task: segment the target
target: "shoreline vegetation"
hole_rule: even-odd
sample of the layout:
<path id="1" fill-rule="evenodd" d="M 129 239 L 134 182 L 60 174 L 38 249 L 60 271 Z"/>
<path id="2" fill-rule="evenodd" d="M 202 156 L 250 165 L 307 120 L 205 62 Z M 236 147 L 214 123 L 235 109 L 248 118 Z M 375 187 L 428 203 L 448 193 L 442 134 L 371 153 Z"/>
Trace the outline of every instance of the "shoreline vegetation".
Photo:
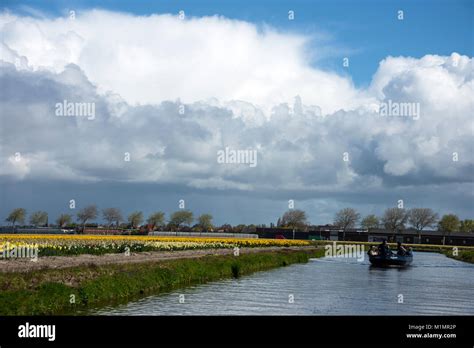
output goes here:
<path id="1" fill-rule="evenodd" d="M 444 252 L 444 254 L 448 257 L 461 261 L 469 263 L 474 263 L 474 250 L 459 250 L 458 254 L 454 256 L 452 252 Z"/>
<path id="2" fill-rule="evenodd" d="M 188 258 L 136 263 L 108 264 L 99 266 L 92 264 L 60 269 L 45 269 L 26 272 L 16 272 L 0 273 L 0 315 L 63 315 L 86 314 L 88 310 L 108 305 L 123 303 L 149 295 L 164 293 L 179 288 L 227 278 L 235 278 L 256 272 L 297 263 L 305 263 L 310 259 L 324 256 L 324 248 L 315 247 L 302 249 L 285 249 L 241 254 L 237 256 L 233 255 L 206 256 L 197 258 Z"/>

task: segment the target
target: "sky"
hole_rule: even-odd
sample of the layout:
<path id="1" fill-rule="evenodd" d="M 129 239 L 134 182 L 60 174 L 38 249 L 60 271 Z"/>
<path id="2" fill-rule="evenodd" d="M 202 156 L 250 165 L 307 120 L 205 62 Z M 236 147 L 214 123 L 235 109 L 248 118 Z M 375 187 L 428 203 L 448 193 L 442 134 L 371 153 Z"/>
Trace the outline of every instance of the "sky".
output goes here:
<path id="1" fill-rule="evenodd" d="M 166 13 L 177 14 L 181 10 L 185 11 L 186 16 L 197 17 L 217 15 L 250 22 L 260 26 L 269 25 L 279 30 L 314 35 L 315 52 L 311 63 L 322 68 L 334 70 L 351 78 L 358 87 L 368 85 L 381 60 L 388 56 L 408 56 L 420 58 L 429 52 L 447 56 L 454 51 L 472 57 L 473 49 L 473 3 L 469 0 L 402 0 L 368 1 L 339 0 L 243 1 L 239 0 L 217 1 L 110 1 L 28 1 L 4 0 L 3 9 L 26 15 L 41 16 L 59 16 L 67 14 L 70 10 L 79 11 L 98 8 L 144 16 L 154 13 Z M 350 57 L 351 63 L 349 69 L 343 68 L 340 61 L 343 57 Z M 403 26 L 394 15 L 400 9 L 404 11 Z M 294 11 L 295 20 L 288 21 L 288 11 Z M 320 55 L 321 45 L 325 48 L 324 53 Z"/>
<path id="2" fill-rule="evenodd" d="M 48 211 L 52 220 L 60 213 L 76 213 L 68 207 L 72 198 L 79 208 L 94 202 L 101 208 L 118 207 L 126 213 L 141 209 L 146 215 L 158 209 L 171 214 L 182 200 L 196 214 L 211 213 L 216 223 L 270 224 L 288 209 L 290 199 L 298 209 L 304 209 L 313 224 L 330 223 L 338 209 L 353 207 L 363 214 L 379 214 L 402 201 L 405 208 L 430 207 L 441 214 L 455 213 L 464 218 L 473 218 L 473 45 L 473 1 L 409 1 L 162 1 L 3 1 L 0 16 L 1 47 L 0 76 L 0 217 L 16 207 Z M 257 163 L 219 163 L 217 153 L 225 150 L 256 151 Z M 56 105 L 69 102 L 88 104 L 95 114 L 66 116 Z M 394 108 L 411 106 L 406 115 L 397 115 Z"/>

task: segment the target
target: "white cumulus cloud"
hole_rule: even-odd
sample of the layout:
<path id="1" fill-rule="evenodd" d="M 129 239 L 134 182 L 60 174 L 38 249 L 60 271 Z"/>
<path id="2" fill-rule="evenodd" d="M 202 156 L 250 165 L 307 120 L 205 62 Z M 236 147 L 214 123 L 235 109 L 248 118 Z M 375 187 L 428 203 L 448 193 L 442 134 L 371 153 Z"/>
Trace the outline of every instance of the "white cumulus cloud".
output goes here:
<path id="1" fill-rule="evenodd" d="M 99 10 L 93 10 L 78 14 L 73 21 L 68 17 L 51 19 L 43 18 L 18 17 L 11 14 L 0 15 L 0 25 L 4 44 L 19 55 L 28 58 L 28 62 L 33 69 L 51 69 L 56 72 L 61 72 L 68 63 L 78 64 L 90 79 L 102 91 L 111 90 L 121 95 L 127 102 L 144 104 L 179 99 L 187 103 L 210 98 L 226 101 L 233 100 L 244 100 L 268 109 L 275 104 L 292 101 L 295 95 L 299 95 L 309 104 L 319 105 L 325 113 L 359 103 L 357 90 L 353 88 L 351 81 L 336 74 L 312 68 L 308 61 L 307 43 L 310 37 L 283 33 L 269 27 L 260 28 L 250 23 L 216 16 L 180 20 L 178 16 L 166 15 L 136 16 Z"/>

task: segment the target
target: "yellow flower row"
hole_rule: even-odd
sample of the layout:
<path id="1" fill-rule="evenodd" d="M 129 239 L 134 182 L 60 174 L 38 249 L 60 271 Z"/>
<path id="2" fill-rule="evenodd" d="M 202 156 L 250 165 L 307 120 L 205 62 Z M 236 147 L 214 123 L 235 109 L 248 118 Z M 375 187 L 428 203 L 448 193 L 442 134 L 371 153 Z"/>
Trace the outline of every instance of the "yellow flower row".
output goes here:
<path id="1" fill-rule="evenodd" d="M 17 242 L 9 242 L 0 242 L 0 252 L 14 249 L 27 248 L 48 248 L 62 250 L 70 249 L 76 247 L 90 247 L 116 249 L 124 245 L 133 246 L 138 246 L 142 245 L 146 247 L 150 247 L 162 250 L 174 250 L 195 249 L 202 248 L 203 244 L 194 242 L 172 242 L 156 241 L 140 243 L 135 242 L 129 243 L 86 243 L 82 242 L 61 244 L 57 243 L 51 243 L 47 241 L 42 241 L 32 244 L 33 243 Z M 207 243 L 204 245 L 208 248 L 228 248 L 233 246 L 231 244 L 214 242 L 216 243 Z"/>
<path id="2" fill-rule="evenodd" d="M 152 236 L 134 236 L 112 235 L 51 235 L 29 234 L 0 234 L 0 241 L 21 241 L 29 243 L 35 242 L 36 243 L 47 242 L 53 245 L 70 244 L 75 242 L 91 244 L 100 243 L 108 244 L 112 242 L 117 242 L 121 243 L 128 242 L 136 242 L 140 243 L 157 241 L 162 242 L 166 242 L 209 243 L 217 243 L 237 245 L 243 247 L 289 246 L 302 246 L 311 245 L 308 241 L 277 239 L 255 239 L 233 238 L 191 237 L 174 237 Z"/>

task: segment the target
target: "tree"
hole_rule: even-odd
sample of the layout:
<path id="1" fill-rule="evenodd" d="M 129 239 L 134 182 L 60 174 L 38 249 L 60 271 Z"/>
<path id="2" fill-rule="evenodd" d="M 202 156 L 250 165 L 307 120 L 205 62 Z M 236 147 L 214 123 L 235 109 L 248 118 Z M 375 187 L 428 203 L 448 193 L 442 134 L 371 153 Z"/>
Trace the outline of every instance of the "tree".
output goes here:
<path id="1" fill-rule="evenodd" d="M 82 227 L 82 231 L 84 232 L 86 222 L 93 219 L 97 218 L 98 213 L 96 205 L 89 205 L 82 209 L 77 213 L 77 218 L 80 223 L 81 223 Z"/>
<path id="2" fill-rule="evenodd" d="M 37 212 L 32 213 L 30 217 L 30 224 L 36 227 L 36 226 L 43 225 L 47 224 L 48 218 L 48 213 L 43 211 L 35 211 Z"/>
<path id="3" fill-rule="evenodd" d="M 460 222 L 458 217 L 454 214 L 446 214 L 448 215 L 444 215 L 438 223 L 438 230 L 442 231 L 443 233 L 443 246 L 445 243 L 445 235 L 448 234 L 448 236 L 453 232 L 458 231 L 460 227 Z"/>
<path id="4" fill-rule="evenodd" d="M 375 215 L 372 214 L 367 216 L 361 221 L 361 226 L 366 229 L 368 230 L 378 228 L 380 224 L 379 221 L 378 217 Z"/>
<path id="5" fill-rule="evenodd" d="M 466 220 L 462 220 L 460 224 L 460 231 L 462 232 L 469 233 L 473 233 L 474 231 L 474 220 L 470 219 L 464 219 Z"/>
<path id="6" fill-rule="evenodd" d="M 128 221 L 132 228 L 133 229 L 137 227 L 142 223 L 143 219 L 143 213 L 139 211 L 135 211 L 128 216 Z"/>
<path id="7" fill-rule="evenodd" d="M 207 232 L 213 229 L 212 221 L 212 215 L 208 214 L 203 214 L 198 217 L 198 224 L 202 229 L 202 230 Z"/>
<path id="8" fill-rule="evenodd" d="M 220 227 L 218 228 L 219 232 L 221 230 L 225 233 L 229 233 L 233 232 L 233 229 L 231 225 L 226 223 L 224 224 Z"/>
<path id="9" fill-rule="evenodd" d="M 57 224 L 60 228 L 67 225 L 71 223 L 72 219 L 71 215 L 67 214 L 62 214 L 57 218 L 56 222 Z"/>
<path id="10" fill-rule="evenodd" d="M 13 228 L 16 222 L 20 223 L 24 223 L 24 222 L 26 215 L 26 210 L 23 208 L 16 208 L 10 213 L 6 220 L 7 222 L 11 222 L 12 224 L 12 226 Z"/>
<path id="11" fill-rule="evenodd" d="M 192 224 L 193 220 L 193 214 L 191 211 L 187 210 L 180 210 L 173 213 L 170 218 L 170 225 L 175 226 L 179 229 L 181 225 L 186 224 L 184 225 L 188 225 Z"/>
<path id="12" fill-rule="evenodd" d="M 246 226 L 243 231 L 243 232 L 248 233 L 255 233 L 256 231 L 256 226 L 253 224 L 249 224 L 251 225 Z"/>
<path id="13" fill-rule="evenodd" d="M 389 208 L 386 209 L 382 218 L 382 223 L 385 228 L 390 231 L 395 235 L 396 232 L 404 229 L 408 218 L 407 212 L 401 208 Z"/>
<path id="14" fill-rule="evenodd" d="M 163 226 L 165 222 L 165 214 L 162 212 L 156 212 L 154 213 L 153 213 L 148 217 L 147 222 L 148 224 L 153 226 L 153 228 L 157 227 L 158 226 Z"/>
<path id="15" fill-rule="evenodd" d="M 242 224 L 240 224 L 235 226 L 234 227 L 233 229 L 234 233 L 244 233 L 246 229 L 246 225 Z"/>
<path id="16" fill-rule="evenodd" d="M 108 226 L 111 226 L 115 221 L 116 226 L 118 227 L 120 223 L 123 219 L 121 211 L 117 208 L 107 208 L 102 211 L 102 212 L 104 220 L 106 220 L 108 224 Z"/>
<path id="17" fill-rule="evenodd" d="M 343 231 L 343 240 L 345 240 L 345 234 L 346 230 L 350 228 L 354 228 L 356 224 L 359 220 L 360 219 L 360 215 L 357 211 L 352 208 L 345 208 L 336 213 L 334 220 L 334 225 L 342 229 Z"/>
<path id="18" fill-rule="evenodd" d="M 299 229 L 303 229 L 307 224 L 307 217 L 305 212 L 301 210 L 297 209 L 292 209 L 294 210 L 289 210 L 283 214 L 283 215 L 280 219 L 280 226 L 285 227 L 287 227 Z"/>
<path id="19" fill-rule="evenodd" d="M 203 232 L 202 227 L 198 224 L 194 224 L 196 225 L 192 226 L 191 230 L 192 232 L 196 232 L 198 233 Z"/>
<path id="20" fill-rule="evenodd" d="M 421 245 L 421 236 L 422 230 L 426 227 L 432 226 L 437 223 L 438 218 L 438 214 L 431 209 L 427 208 L 414 208 L 408 211 L 408 221 L 418 233 L 418 240 Z"/>

